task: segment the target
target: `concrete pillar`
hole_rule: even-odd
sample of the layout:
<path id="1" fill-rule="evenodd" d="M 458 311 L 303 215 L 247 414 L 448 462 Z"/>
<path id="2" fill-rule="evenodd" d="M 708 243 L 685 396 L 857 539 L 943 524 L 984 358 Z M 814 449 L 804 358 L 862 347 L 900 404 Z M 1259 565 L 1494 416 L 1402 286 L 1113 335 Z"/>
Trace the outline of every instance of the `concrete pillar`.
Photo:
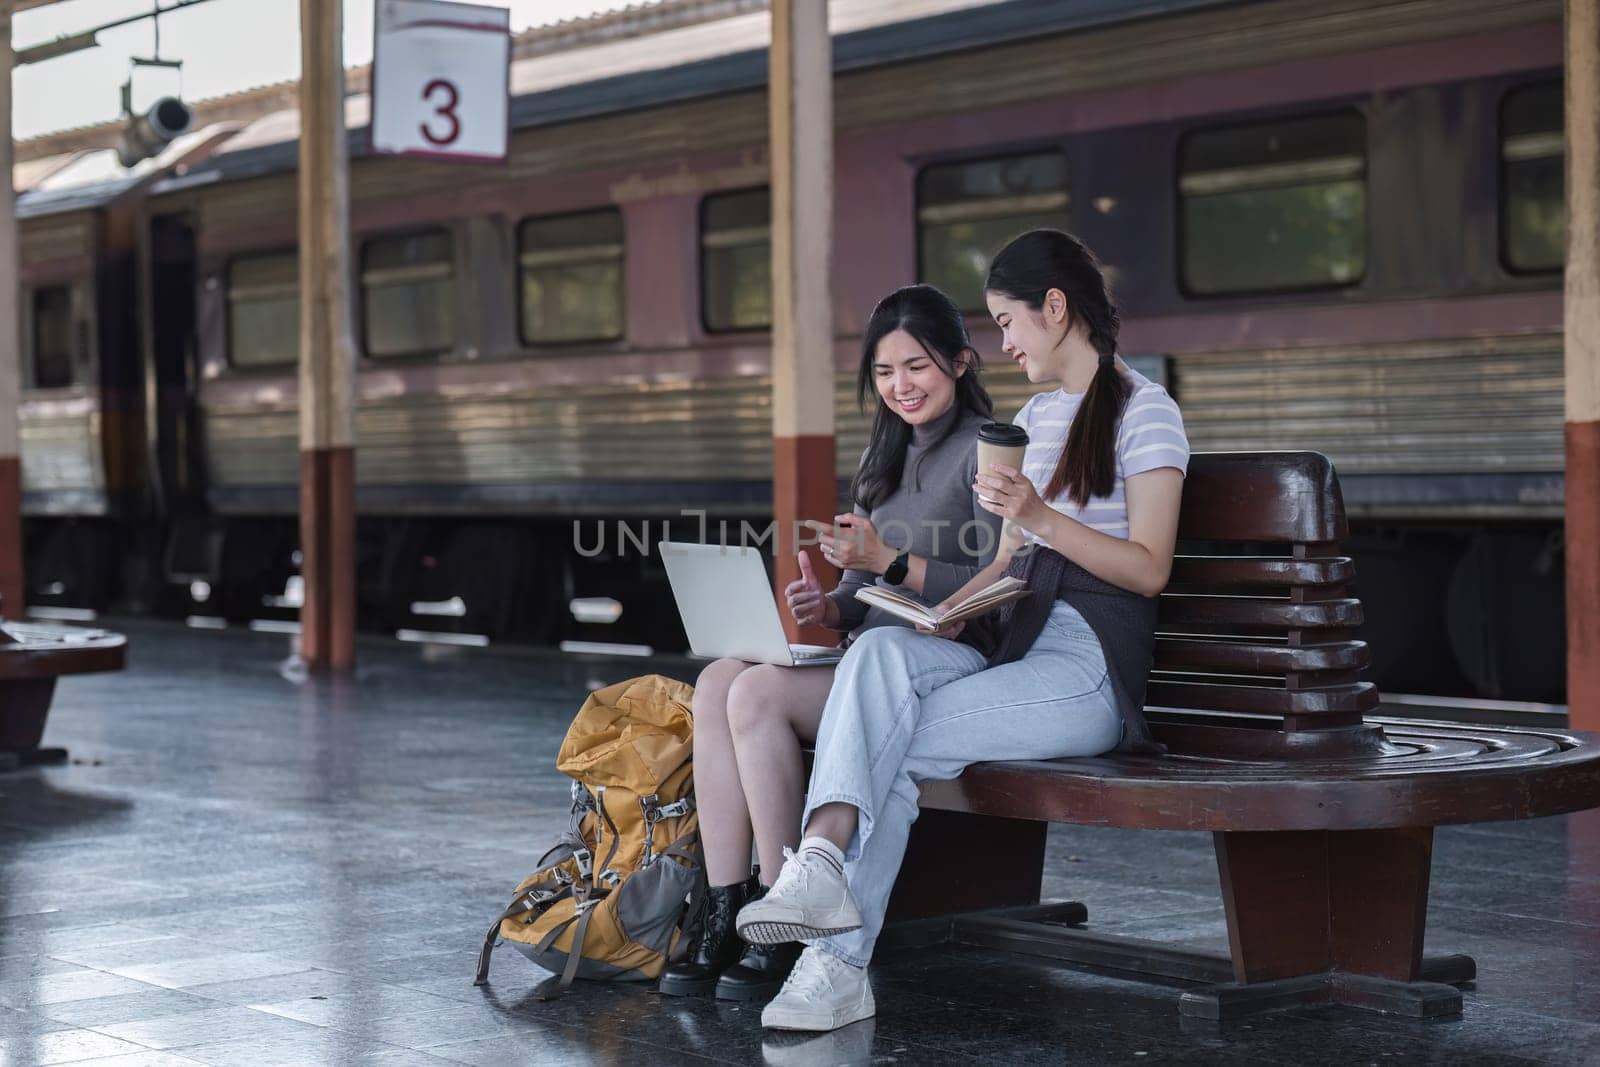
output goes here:
<path id="1" fill-rule="evenodd" d="M 11 15 L 7 4 L 0 3 L 0 172 L 4 177 L 3 193 L 0 197 L 0 611 L 12 619 L 21 615 L 24 605 L 21 499 L 19 406 L 20 402 L 19 249 L 13 178 L 14 148 L 12 137 L 12 76 Z"/>
<path id="2" fill-rule="evenodd" d="M 353 419 L 354 369 L 348 277 L 348 167 L 343 106 L 342 15 L 340 0 L 300 0 L 302 68 L 299 102 L 301 126 L 298 183 L 299 278 L 301 297 L 299 388 L 301 463 L 301 548 L 305 598 L 301 613 L 301 653 L 311 668 L 351 669 L 354 664 L 355 593 L 354 423 Z"/>
<path id="3" fill-rule="evenodd" d="M 1566 7 L 1566 188 L 1568 223 L 1564 315 L 1565 384 L 1565 495 L 1566 603 L 1568 646 L 1568 698 L 1572 728 L 1600 731 L 1600 9 L 1600 0 L 1568 0 Z"/>
<path id="4" fill-rule="evenodd" d="M 830 287 L 833 167 L 832 65 L 826 0 L 773 0 L 769 104 L 771 174 L 774 514 L 777 525 L 777 587 L 799 578 L 794 527 L 802 519 L 829 519 L 837 509 L 833 404 L 833 320 Z M 823 632 L 801 634 L 784 611 L 791 639 L 818 642 L 837 637 Z M 819 575 L 831 572 L 816 551 L 812 552 Z"/>

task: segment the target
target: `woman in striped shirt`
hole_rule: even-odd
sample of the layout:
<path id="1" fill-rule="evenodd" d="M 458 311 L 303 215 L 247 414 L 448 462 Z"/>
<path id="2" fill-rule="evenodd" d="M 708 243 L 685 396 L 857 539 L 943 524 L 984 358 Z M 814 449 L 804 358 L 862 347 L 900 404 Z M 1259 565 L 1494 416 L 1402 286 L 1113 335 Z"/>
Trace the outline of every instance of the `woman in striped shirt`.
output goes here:
<path id="1" fill-rule="evenodd" d="M 1153 655 L 1156 598 L 1170 574 L 1188 446 L 1178 408 L 1163 388 L 1133 371 L 1115 355 L 1119 319 L 1093 255 L 1074 236 L 1038 229 L 1014 239 L 994 259 L 985 288 L 989 310 L 1002 332 L 1004 350 L 1035 384 L 1056 387 L 1029 400 L 1017 417 L 1031 437 L 1021 471 L 998 465 L 978 474 L 973 488 L 1007 524 L 996 560 L 943 603 L 955 603 L 1008 573 L 1026 579 L 1031 595 L 999 615 L 925 634 L 890 627 L 863 634 L 839 665 L 819 731 L 800 848 L 766 896 L 741 910 L 736 927 L 749 942 L 811 941 L 783 989 L 762 1013 L 764 1026 L 826 1031 L 875 1014 L 866 969 L 917 810 L 919 781 L 957 777 L 971 762 L 1095 755 L 1114 749 L 1157 750 L 1142 717 L 1145 682 Z"/>

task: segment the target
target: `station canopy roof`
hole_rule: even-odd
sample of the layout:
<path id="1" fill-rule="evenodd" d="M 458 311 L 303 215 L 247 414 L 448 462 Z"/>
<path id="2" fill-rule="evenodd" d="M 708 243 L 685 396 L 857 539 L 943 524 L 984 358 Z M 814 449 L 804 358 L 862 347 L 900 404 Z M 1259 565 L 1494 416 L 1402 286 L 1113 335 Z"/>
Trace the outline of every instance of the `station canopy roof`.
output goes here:
<path id="1" fill-rule="evenodd" d="M 531 30 L 516 37 L 510 74 L 512 126 L 525 128 L 762 86 L 766 81 L 771 22 L 766 0 L 666 0 Z M 847 71 L 1047 33 L 1064 32 L 1228 3 L 1232 0 L 891 0 L 829 0 L 835 71 Z M 110 148 L 81 149 L 19 162 L 13 172 L 20 218 L 100 206 L 143 184 L 158 192 L 225 179 L 245 178 L 293 169 L 298 157 L 299 112 L 292 104 L 244 118 L 211 123 L 181 137 L 158 156 L 125 169 Z M 367 67 L 347 71 L 346 125 L 353 159 L 366 154 L 370 104 Z M 228 111 L 230 96 L 194 105 L 202 121 L 209 110 Z"/>

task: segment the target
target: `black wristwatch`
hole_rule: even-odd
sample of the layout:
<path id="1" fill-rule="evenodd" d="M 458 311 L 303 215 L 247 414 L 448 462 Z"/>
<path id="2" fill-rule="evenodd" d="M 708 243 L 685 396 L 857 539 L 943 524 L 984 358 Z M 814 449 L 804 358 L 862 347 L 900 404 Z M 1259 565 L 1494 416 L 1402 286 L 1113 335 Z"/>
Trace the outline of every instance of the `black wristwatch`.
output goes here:
<path id="1" fill-rule="evenodd" d="M 890 585 L 898 585 L 904 582 L 909 570 L 909 560 L 911 555 L 909 551 L 902 551 L 883 573 L 883 577 Z"/>

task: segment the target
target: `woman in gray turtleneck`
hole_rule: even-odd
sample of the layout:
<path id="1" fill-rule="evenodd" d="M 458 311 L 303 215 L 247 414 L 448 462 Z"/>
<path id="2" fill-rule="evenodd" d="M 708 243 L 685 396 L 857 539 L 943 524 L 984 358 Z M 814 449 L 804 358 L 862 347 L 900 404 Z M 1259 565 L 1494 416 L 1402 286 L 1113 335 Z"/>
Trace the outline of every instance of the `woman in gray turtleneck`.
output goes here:
<path id="1" fill-rule="evenodd" d="M 875 408 L 870 438 L 851 488 L 854 514 L 837 516 L 823 549 L 827 560 L 845 571 L 838 586 L 825 594 L 804 551 L 799 557 L 803 578 L 785 589 L 789 608 L 798 622 L 856 634 L 878 626 L 907 624 L 854 598 L 865 583 L 885 585 L 934 605 L 950 596 L 995 557 L 1001 519 L 978 504 L 971 487 L 977 474 L 976 433 L 993 412 L 960 311 L 951 298 L 929 285 L 899 288 L 878 304 L 866 325 L 858 382 L 860 401 Z M 695 956 L 666 970 L 659 986 L 664 994 L 765 1001 L 775 994 L 792 965 L 799 946 L 747 946 L 734 933 L 734 915 L 775 879 L 787 853 L 798 844 L 804 785 L 801 745 L 813 741 L 834 675 L 834 667 L 791 668 L 725 659 L 709 665 L 697 679 L 694 698 L 696 799 L 711 889 L 705 930 Z M 752 835 L 759 855 L 759 882 L 750 870 Z"/>

